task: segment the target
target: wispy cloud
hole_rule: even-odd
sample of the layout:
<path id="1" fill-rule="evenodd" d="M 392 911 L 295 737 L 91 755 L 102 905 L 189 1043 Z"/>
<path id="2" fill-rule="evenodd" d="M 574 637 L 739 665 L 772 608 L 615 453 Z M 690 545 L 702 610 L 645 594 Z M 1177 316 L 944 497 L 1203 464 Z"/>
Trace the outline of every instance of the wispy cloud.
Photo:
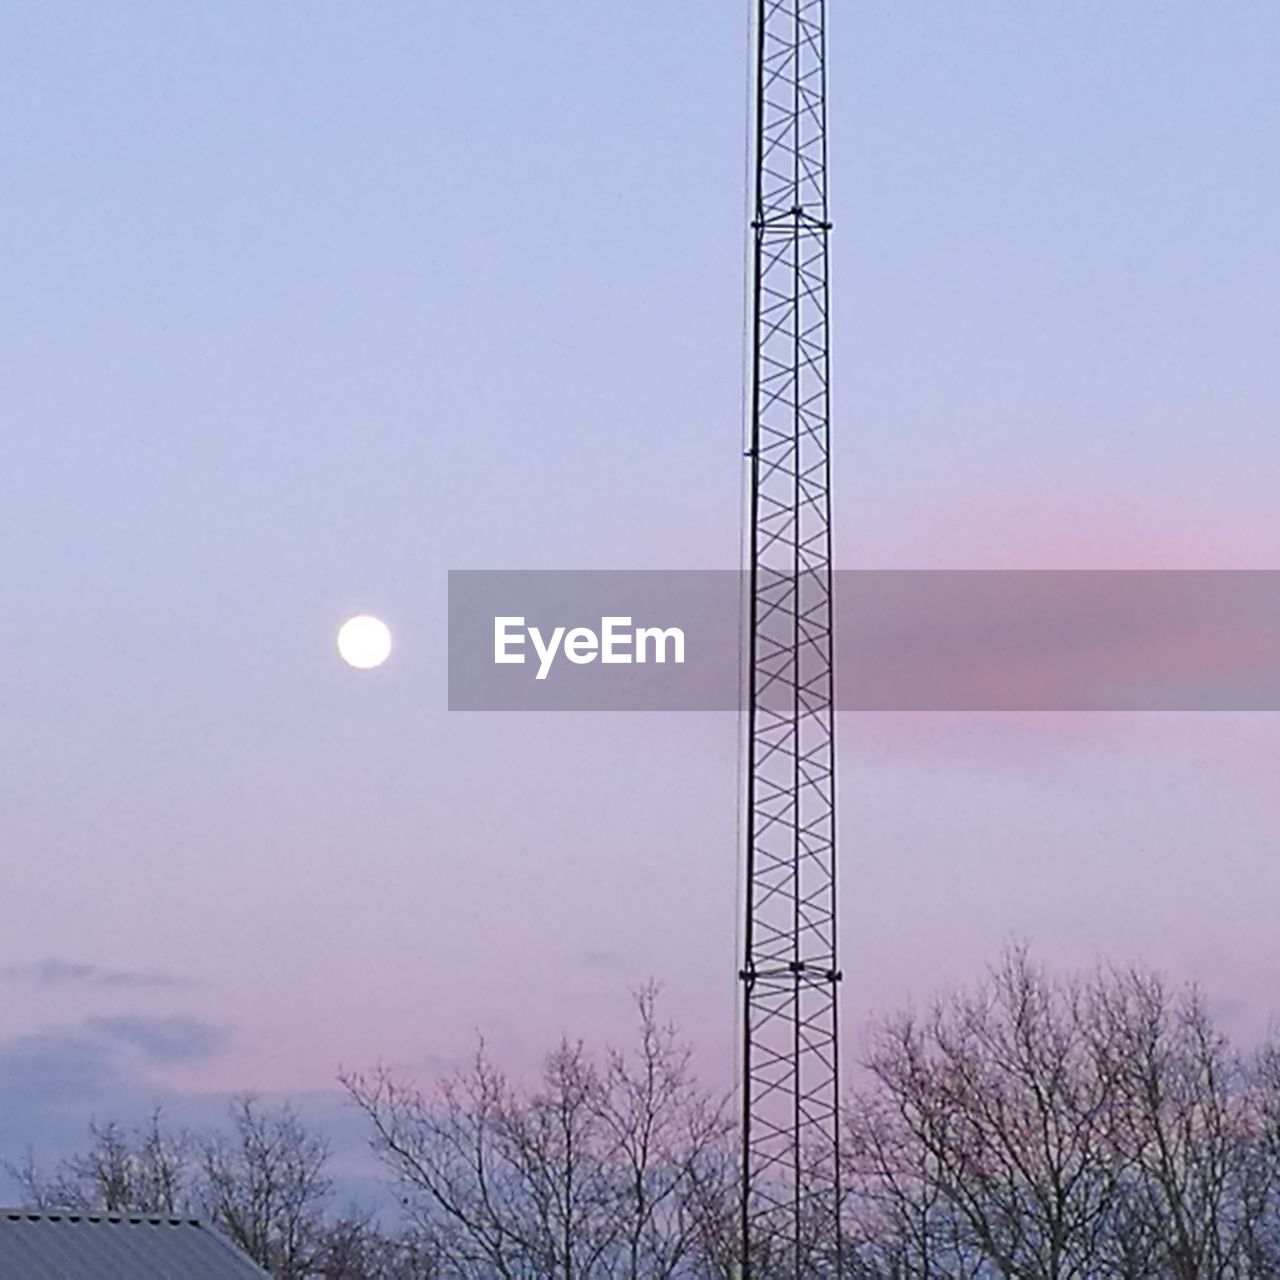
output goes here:
<path id="1" fill-rule="evenodd" d="M 31 1150 L 49 1167 L 60 1157 L 83 1147 L 90 1121 L 116 1121 L 128 1127 L 140 1123 L 159 1106 L 180 1125 L 217 1120 L 224 1104 L 222 1096 L 185 1092 L 153 1074 L 155 1068 L 172 1064 L 177 1053 L 208 1049 L 228 1036 L 218 1028 L 138 1027 L 136 1019 L 106 1018 L 67 1026 L 49 1027 L 0 1041 L 0 1199 L 11 1203 L 17 1190 L 7 1181 L 4 1162 L 20 1163 L 24 1151 Z"/>
<path id="2" fill-rule="evenodd" d="M 135 1015 L 89 1017 L 84 1025 L 92 1033 L 135 1052 L 149 1063 L 160 1064 L 200 1061 L 216 1056 L 226 1045 L 229 1036 L 224 1029 L 199 1019 L 177 1015 L 150 1017 Z"/>
<path id="3" fill-rule="evenodd" d="M 228 1039 L 227 1031 L 185 1018 L 147 1019 L 129 1016 L 92 1019 L 71 1026 L 51 1027 L 0 1041 L 0 1161 L 17 1159 L 24 1147 L 33 1144 L 55 1152 L 68 1151 L 83 1138 L 85 1126 L 94 1118 L 136 1122 L 159 1104 L 167 1108 L 185 1098 L 191 1107 L 201 1103 L 198 1095 L 184 1095 L 150 1073 L 152 1068 L 213 1053 Z M 4 1189 L 3 1170 L 0 1166 L 0 1194 Z"/>
<path id="4" fill-rule="evenodd" d="M 191 983 L 189 979 L 163 971 L 140 971 L 108 968 L 91 963 L 74 961 L 61 958 L 47 958 L 36 961 L 0 967 L 0 977 L 10 981 L 45 987 L 72 986 L 87 986 L 115 989 L 178 988 L 189 987 Z"/>

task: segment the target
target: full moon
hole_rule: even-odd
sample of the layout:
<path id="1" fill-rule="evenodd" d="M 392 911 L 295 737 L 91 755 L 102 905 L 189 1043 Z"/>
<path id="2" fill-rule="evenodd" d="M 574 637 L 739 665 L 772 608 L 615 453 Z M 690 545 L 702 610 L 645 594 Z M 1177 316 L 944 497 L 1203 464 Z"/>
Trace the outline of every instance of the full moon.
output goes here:
<path id="1" fill-rule="evenodd" d="M 391 648 L 391 637 L 389 629 L 380 619 L 366 615 L 358 615 L 347 620 L 340 629 L 337 636 L 337 648 L 342 659 L 352 667 L 359 669 L 371 669 L 379 666 L 388 658 Z"/>

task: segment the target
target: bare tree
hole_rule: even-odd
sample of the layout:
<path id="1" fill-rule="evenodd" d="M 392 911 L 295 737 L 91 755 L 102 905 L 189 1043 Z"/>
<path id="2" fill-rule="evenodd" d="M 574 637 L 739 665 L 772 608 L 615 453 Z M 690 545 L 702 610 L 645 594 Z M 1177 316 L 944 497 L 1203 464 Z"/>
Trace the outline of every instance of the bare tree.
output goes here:
<path id="1" fill-rule="evenodd" d="M 902 1016 L 882 1027 L 867 1065 L 879 1091 L 850 1110 L 849 1150 L 853 1186 L 907 1232 L 907 1257 L 919 1276 L 980 1274 L 984 1268 L 1021 1280 L 1053 1280 L 1099 1274 L 1099 1241 L 1110 1200 L 1113 1173 L 1105 1157 L 1112 1091 L 1106 1066 L 1088 1033 L 1087 995 L 1075 984 L 1052 985 L 1020 951 L 1013 951 L 981 989 L 936 1007 L 925 1021 Z"/>
<path id="2" fill-rule="evenodd" d="M 310 1274 L 314 1280 L 446 1280 L 440 1260 L 432 1243 L 413 1232 L 386 1232 L 368 1213 L 349 1211 L 327 1222 Z"/>
<path id="3" fill-rule="evenodd" d="M 1243 1204 L 1239 1249 L 1244 1264 L 1239 1274 L 1252 1277 L 1280 1275 L 1280 1046 L 1273 1042 L 1261 1048 L 1250 1065 L 1250 1098 L 1253 1108 L 1250 1125 L 1247 1156 L 1240 1178 L 1240 1198 Z"/>
<path id="4" fill-rule="evenodd" d="M 351 1097 L 373 1124 L 375 1148 L 391 1172 L 418 1227 L 438 1241 L 457 1277 L 502 1277 L 508 1280 L 608 1280 L 716 1275 L 704 1265 L 709 1242 L 707 1209 L 720 1204 L 727 1165 L 723 1150 L 728 1128 L 721 1109 L 697 1088 L 686 1050 L 655 1015 L 655 992 L 649 987 L 638 996 L 639 1038 L 633 1052 L 611 1051 L 599 1066 L 579 1044 L 564 1042 L 547 1058 L 538 1087 L 519 1092 L 491 1065 L 482 1048 L 470 1066 L 425 1094 L 385 1070 L 343 1078 Z"/>
<path id="5" fill-rule="evenodd" d="M 1140 970 L 1101 969 L 1083 978 L 1053 979 L 1015 948 L 976 987 L 915 1014 L 892 1017 L 875 1029 L 862 1077 L 845 1108 L 845 1201 L 838 1273 L 846 1280 L 1273 1280 L 1280 1275 L 1280 1045 L 1245 1057 L 1216 1029 L 1203 998 Z M 404 1222 L 389 1227 L 363 1211 L 334 1209 L 327 1144 L 291 1109 L 239 1098 L 221 1128 L 195 1134 L 167 1129 L 158 1113 L 139 1130 L 93 1124 L 88 1147 L 44 1177 L 31 1158 L 12 1171 L 33 1205 L 205 1215 L 281 1280 L 731 1280 L 740 1273 L 737 1134 L 724 1106 L 697 1084 L 687 1046 L 658 1016 L 656 991 L 646 987 L 637 997 L 638 1033 L 631 1046 L 593 1055 L 579 1042 L 561 1041 L 531 1086 L 515 1086 L 479 1048 L 470 1065 L 423 1092 L 386 1069 L 342 1079 L 398 1192 Z M 787 1260 L 760 1254 L 755 1267 L 762 1280 L 791 1275 Z M 815 1221 L 814 1251 L 835 1257 L 828 1221 Z"/>
<path id="6" fill-rule="evenodd" d="M 599 1099 L 599 1115 L 609 1139 L 608 1163 L 617 1170 L 616 1215 L 622 1226 L 620 1268 L 609 1272 L 633 1280 L 677 1276 L 708 1238 L 708 1207 L 732 1178 L 724 1157 L 732 1129 L 723 1104 L 712 1100 L 695 1082 L 689 1048 L 679 1043 L 675 1027 L 660 1022 L 656 1013 L 657 988 L 651 984 L 638 993 L 639 1035 L 631 1054 L 613 1048 L 608 1054 L 604 1088 Z"/>
<path id="7" fill-rule="evenodd" d="M 1112 1234 L 1129 1255 L 1114 1258 L 1125 1274 L 1156 1275 L 1182 1280 L 1231 1275 L 1249 1222 L 1240 1198 L 1253 1120 L 1245 1066 L 1212 1026 L 1202 998 L 1193 990 L 1172 997 L 1157 976 L 1132 971 L 1109 974 L 1095 983 L 1094 1009 L 1099 1051 L 1111 1063 L 1115 1101 L 1111 1138 L 1124 1230 Z M 1135 1254 L 1135 1240 L 1143 1241 L 1145 1258 Z"/>
<path id="8" fill-rule="evenodd" d="M 326 1140 L 309 1131 L 289 1104 L 266 1110 L 251 1095 L 238 1098 L 230 1108 L 230 1130 L 210 1133 L 201 1143 L 202 1196 L 206 1213 L 228 1236 L 279 1280 L 302 1280 L 312 1274 L 324 1242 L 324 1209 L 332 1188 L 326 1169 L 330 1152 Z"/>
<path id="9" fill-rule="evenodd" d="M 158 1111 L 141 1127 L 130 1131 L 115 1122 L 90 1124 L 88 1147 L 60 1162 L 49 1175 L 42 1172 L 31 1155 L 11 1172 L 32 1207 L 165 1215 L 202 1215 L 280 1280 L 405 1280 L 433 1276 L 421 1251 L 382 1233 L 367 1215 L 331 1211 L 327 1143 L 307 1128 L 291 1106 L 265 1107 L 252 1097 L 241 1097 L 229 1106 L 227 1125 L 197 1133 L 166 1128 Z"/>
<path id="10" fill-rule="evenodd" d="M 7 1166 L 28 1202 L 35 1207 L 172 1215 L 192 1212 L 197 1196 L 194 1142 L 187 1130 L 166 1130 L 160 1110 L 154 1111 L 144 1126 L 128 1131 L 116 1122 L 90 1123 L 88 1148 L 63 1160 L 50 1175 L 42 1174 L 30 1152 L 21 1166 Z"/>
<path id="11" fill-rule="evenodd" d="M 1260 1280 L 1280 1274 L 1276 1254 L 1280 1119 L 1280 1060 L 1273 1049 L 1247 1064 L 1214 1028 L 1203 1000 L 1195 990 L 1171 993 L 1156 975 L 1104 969 L 1087 980 L 1054 981 L 1014 949 L 979 989 L 936 1006 L 928 1016 L 892 1018 L 878 1029 L 868 1065 L 870 1084 L 856 1093 L 847 1109 L 849 1210 L 854 1255 L 866 1274 L 919 1278 L 1000 1276 L 1016 1280 Z"/>

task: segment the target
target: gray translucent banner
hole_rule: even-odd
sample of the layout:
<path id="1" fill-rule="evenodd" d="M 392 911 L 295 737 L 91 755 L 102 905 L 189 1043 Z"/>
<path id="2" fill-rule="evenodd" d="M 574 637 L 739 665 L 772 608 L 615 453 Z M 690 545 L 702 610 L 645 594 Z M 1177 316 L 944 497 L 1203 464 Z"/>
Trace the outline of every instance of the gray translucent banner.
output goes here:
<path id="1" fill-rule="evenodd" d="M 840 710 L 955 711 L 1141 710 L 1268 711 L 1280 709 L 1280 571 L 858 571 L 835 574 L 833 616 L 836 707 Z M 735 710 L 742 700 L 743 651 L 747 643 L 745 575 L 735 571 L 454 571 L 449 574 L 449 707 L 454 710 Z"/>

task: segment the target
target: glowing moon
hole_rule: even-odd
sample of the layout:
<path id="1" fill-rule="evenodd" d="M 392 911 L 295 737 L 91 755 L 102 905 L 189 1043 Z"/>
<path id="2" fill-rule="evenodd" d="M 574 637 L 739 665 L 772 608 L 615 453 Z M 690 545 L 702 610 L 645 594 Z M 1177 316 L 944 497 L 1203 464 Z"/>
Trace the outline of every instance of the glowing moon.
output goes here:
<path id="1" fill-rule="evenodd" d="M 358 615 L 347 620 L 340 629 L 337 636 L 337 648 L 342 659 L 352 667 L 359 669 L 371 669 L 380 666 L 389 656 L 391 649 L 391 637 L 389 629 L 380 619 L 367 615 Z"/>

